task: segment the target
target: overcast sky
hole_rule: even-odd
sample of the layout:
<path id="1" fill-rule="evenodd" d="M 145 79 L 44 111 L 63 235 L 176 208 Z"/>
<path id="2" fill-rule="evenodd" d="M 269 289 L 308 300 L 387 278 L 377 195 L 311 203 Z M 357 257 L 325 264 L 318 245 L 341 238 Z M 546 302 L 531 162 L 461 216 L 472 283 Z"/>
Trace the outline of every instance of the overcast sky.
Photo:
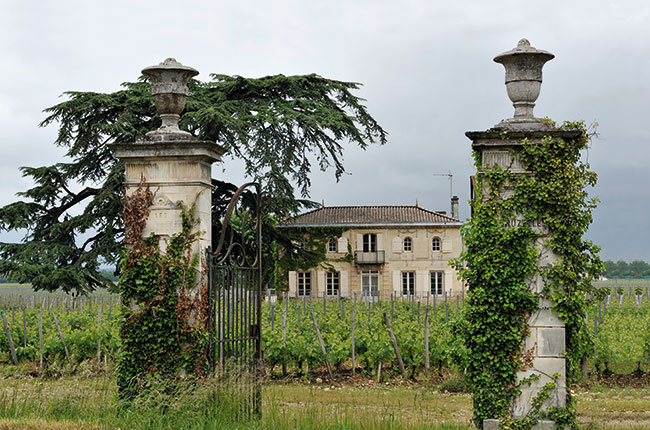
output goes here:
<path id="1" fill-rule="evenodd" d="M 592 193 L 601 199 L 589 237 L 602 246 L 604 259 L 650 259 L 650 192 L 648 184 L 650 157 L 650 3 L 646 1 L 465 1 L 409 0 L 245 1 L 36 1 L 0 0 L 0 135 L 3 139 L 0 160 L 0 206 L 16 200 L 15 193 L 32 185 L 18 173 L 18 166 L 39 166 L 62 161 L 63 150 L 52 145 L 57 127 L 39 128 L 43 109 L 59 102 L 61 93 L 68 90 L 111 92 L 119 89 L 119 83 L 137 80 L 141 69 L 171 57 L 202 72 L 197 78 L 207 80 L 209 73 L 235 74 L 250 77 L 315 73 L 330 78 L 364 83 L 358 94 L 366 99 L 369 111 L 389 133 L 389 144 L 364 151 L 349 146 L 344 155 L 347 174 L 338 184 L 331 173 L 314 172 L 311 198 L 329 205 L 415 204 L 436 210 L 449 210 L 449 178 L 433 174 L 453 173 L 453 193 L 461 198 L 461 218 L 468 216 L 468 178 L 473 172 L 467 131 L 485 130 L 514 113 L 505 91 L 503 66 L 492 61 L 495 55 L 513 48 L 523 36 L 535 47 L 553 52 L 557 57 L 544 66 L 544 81 L 534 114 L 558 121 L 584 119 L 587 123 L 598 122 L 600 136 L 585 155 L 600 179 Z M 242 183 L 241 164 L 229 158 L 213 169 L 213 176 Z M 0 233 L 0 241 L 16 241 L 21 237 L 14 233 Z"/>

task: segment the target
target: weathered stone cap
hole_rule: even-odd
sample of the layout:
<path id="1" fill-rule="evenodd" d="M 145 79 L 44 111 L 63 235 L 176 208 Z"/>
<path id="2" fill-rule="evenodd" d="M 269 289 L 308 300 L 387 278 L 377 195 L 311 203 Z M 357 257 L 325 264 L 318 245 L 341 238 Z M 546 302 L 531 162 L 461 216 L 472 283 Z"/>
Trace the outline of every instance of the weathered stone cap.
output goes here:
<path id="1" fill-rule="evenodd" d="M 540 139 L 549 136 L 565 139 L 573 139 L 579 137 L 582 132 L 578 129 L 553 127 L 552 125 L 541 123 L 535 130 L 507 130 L 507 134 L 503 135 L 505 130 L 496 127 L 483 131 L 468 131 L 464 134 L 473 141 L 484 139 L 500 140 L 505 144 L 516 144 L 517 140 L 530 139 Z"/>
<path id="2" fill-rule="evenodd" d="M 523 55 L 531 56 L 531 55 L 540 57 L 544 62 L 549 61 L 555 57 L 555 55 L 547 51 L 543 50 L 539 50 L 529 44 L 531 43 L 525 38 L 522 38 L 518 43 L 517 47 L 510 50 L 502 53 L 496 56 L 493 60 L 494 61 L 501 64 L 505 63 L 509 57 Z M 539 78 L 541 82 L 541 68 L 539 71 Z"/>
<path id="3" fill-rule="evenodd" d="M 170 70 L 179 71 L 185 71 L 188 75 L 192 77 L 198 75 L 199 71 L 189 66 L 183 65 L 174 58 L 170 57 L 157 65 L 153 65 L 142 69 L 141 73 L 147 76 L 153 71 L 157 71 L 162 69 L 172 71 Z"/>

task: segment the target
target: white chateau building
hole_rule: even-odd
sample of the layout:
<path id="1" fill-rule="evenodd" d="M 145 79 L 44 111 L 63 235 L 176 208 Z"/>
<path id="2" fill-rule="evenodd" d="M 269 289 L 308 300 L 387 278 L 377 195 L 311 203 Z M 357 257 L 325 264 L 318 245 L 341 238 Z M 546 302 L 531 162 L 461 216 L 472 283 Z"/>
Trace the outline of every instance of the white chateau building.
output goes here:
<path id="1" fill-rule="evenodd" d="M 352 297 L 355 292 L 358 298 L 372 296 L 384 299 L 394 295 L 413 295 L 423 297 L 428 295 L 453 296 L 461 293 L 463 285 L 457 278 L 457 272 L 447 264 L 451 258 L 458 257 L 462 249 L 460 228 L 463 224 L 458 218 L 458 197 L 453 197 L 452 202 L 452 217 L 448 216 L 443 212 L 434 212 L 418 206 L 325 206 L 292 218 L 278 228 L 341 227 L 347 228 L 340 237 L 331 239 L 327 244 L 327 262 L 333 269 L 321 266 L 305 271 L 291 271 L 287 273 L 290 297 L 310 296 L 315 297 L 331 296 Z"/>

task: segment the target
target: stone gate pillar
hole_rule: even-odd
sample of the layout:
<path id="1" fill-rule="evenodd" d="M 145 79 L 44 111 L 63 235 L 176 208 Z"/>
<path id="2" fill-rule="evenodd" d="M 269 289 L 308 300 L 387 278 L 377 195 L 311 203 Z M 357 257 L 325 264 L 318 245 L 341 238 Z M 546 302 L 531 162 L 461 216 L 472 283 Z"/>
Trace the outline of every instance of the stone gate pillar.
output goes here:
<path id="1" fill-rule="evenodd" d="M 181 64 L 171 57 L 159 64 L 142 69 L 142 73 L 151 79 L 152 93 L 163 124 L 159 129 L 149 132 L 142 138 L 132 143 L 112 145 L 116 156 L 125 163 L 125 194 L 129 195 L 134 192 L 142 179 L 155 195 L 151 210 L 143 235 L 147 236 L 152 233 L 160 237 L 161 250 L 165 251 L 166 241 L 170 236 L 181 231 L 180 209 L 177 202 L 181 202 L 185 209 L 195 204 L 195 216 L 199 218 L 200 222 L 197 228 L 200 233 L 200 239 L 193 244 L 193 252 L 201 254 L 211 243 L 211 164 L 216 161 L 220 161 L 225 149 L 214 142 L 199 140 L 187 132 L 180 130 L 178 126 L 179 117 L 185 106 L 189 79 L 198 74 L 197 70 Z"/>
<path id="2" fill-rule="evenodd" d="M 515 108 L 514 117 L 502 121 L 491 129 L 484 131 L 466 132 L 467 137 L 472 140 L 472 149 L 480 154 L 483 166 L 498 166 L 515 174 L 529 174 L 517 155 L 521 151 L 523 139 L 537 143 L 547 136 L 570 139 L 580 136 L 580 130 L 558 129 L 533 116 L 533 108 L 540 91 L 542 79 L 542 68 L 544 63 L 554 58 L 554 54 L 533 48 L 526 39 L 522 39 L 516 48 L 495 57 L 494 61 L 503 64 L 506 69 L 506 82 L 507 92 Z M 551 397 L 544 405 L 544 409 L 551 406 L 565 407 L 566 398 L 565 339 L 565 326 L 554 311 L 550 300 L 540 299 L 539 310 L 529 317 L 530 334 L 522 347 L 522 351 L 532 351 L 532 367 L 518 373 L 518 381 L 535 374 L 540 375 L 540 379 L 529 386 L 521 387 L 522 394 L 516 398 L 510 410 L 514 418 L 524 417 L 531 410 L 531 401 L 547 382 L 555 382 L 552 377 L 555 373 L 560 375 L 557 385 Z M 543 244 L 550 238 L 550 232 L 542 225 L 531 226 L 542 235 L 536 244 L 540 257 L 537 263 L 539 267 L 545 266 L 557 259 L 556 255 Z M 537 275 L 527 281 L 531 291 L 542 293 L 545 281 Z M 497 429 L 499 423 L 495 420 L 484 420 L 484 429 Z M 479 169 L 476 180 L 482 183 L 484 172 Z M 541 422 L 536 428 L 547 428 L 552 422 Z M 503 197 L 507 198 L 510 191 L 506 188 L 502 193 Z"/>

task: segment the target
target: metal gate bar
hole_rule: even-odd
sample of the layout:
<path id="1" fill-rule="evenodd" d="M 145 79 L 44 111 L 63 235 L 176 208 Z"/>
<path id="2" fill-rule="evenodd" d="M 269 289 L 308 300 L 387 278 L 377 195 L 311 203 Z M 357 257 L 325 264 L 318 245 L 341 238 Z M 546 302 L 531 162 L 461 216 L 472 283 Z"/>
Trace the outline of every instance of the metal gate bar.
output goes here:
<path id="1" fill-rule="evenodd" d="M 233 196 L 226 211 L 219 240 L 214 252 L 208 249 L 206 253 L 209 277 L 208 282 L 211 313 L 209 317 L 210 333 L 208 349 L 210 365 L 215 373 L 234 385 L 230 387 L 243 399 L 239 413 L 261 415 L 261 389 L 259 377 L 261 356 L 262 250 L 261 232 L 262 218 L 260 202 L 261 188 L 258 183 L 247 183 L 240 187 Z M 255 193 L 250 192 L 254 187 Z"/>

